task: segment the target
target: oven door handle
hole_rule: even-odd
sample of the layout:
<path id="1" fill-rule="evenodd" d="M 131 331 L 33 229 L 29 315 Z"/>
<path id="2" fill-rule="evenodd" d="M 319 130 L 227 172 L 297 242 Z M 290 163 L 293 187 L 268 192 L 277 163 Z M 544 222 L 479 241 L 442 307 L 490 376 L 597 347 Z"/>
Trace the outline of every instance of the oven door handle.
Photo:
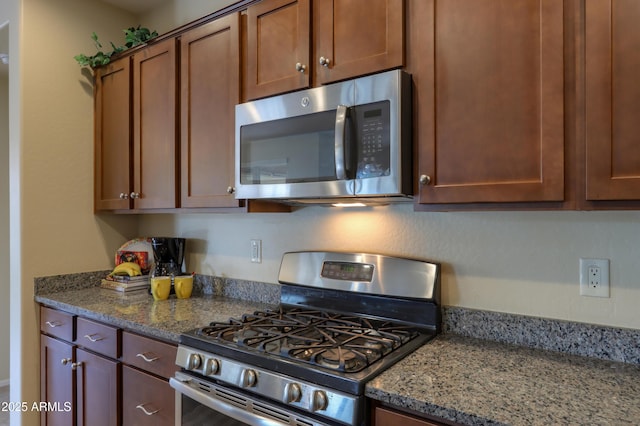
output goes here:
<path id="1" fill-rule="evenodd" d="M 169 379 L 170 386 L 180 393 L 216 411 L 252 426 L 283 426 L 283 423 L 271 420 L 226 403 L 213 397 L 205 395 L 189 386 L 190 379 L 180 379 L 173 377 Z"/>

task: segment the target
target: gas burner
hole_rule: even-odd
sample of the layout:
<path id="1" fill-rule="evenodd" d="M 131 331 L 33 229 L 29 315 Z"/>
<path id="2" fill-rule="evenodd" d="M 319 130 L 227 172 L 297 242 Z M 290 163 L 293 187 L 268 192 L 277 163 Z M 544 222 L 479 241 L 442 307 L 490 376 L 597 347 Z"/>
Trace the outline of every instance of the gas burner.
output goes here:
<path id="1" fill-rule="evenodd" d="M 341 371 L 352 371 L 356 369 L 358 365 L 359 357 L 354 351 L 338 347 L 338 348 L 329 349 L 320 353 L 316 357 L 317 364 L 327 367 L 340 370 Z"/>

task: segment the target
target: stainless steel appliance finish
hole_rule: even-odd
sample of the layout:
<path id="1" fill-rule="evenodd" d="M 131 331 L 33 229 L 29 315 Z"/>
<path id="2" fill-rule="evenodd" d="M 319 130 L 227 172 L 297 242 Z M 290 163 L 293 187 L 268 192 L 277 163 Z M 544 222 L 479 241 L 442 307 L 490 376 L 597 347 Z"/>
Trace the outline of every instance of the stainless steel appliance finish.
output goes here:
<path id="1" fill-rule="evenodd" d="M 176 424 L 187 424 L 190 410 L 211 410 L 209 414 L 234 419 L 241 424 L 264 425 L 365 425 L 369 420 L 364 388 L 368 381 L 431 339 L 440 329 L 439 288 L 439 265 L 434 263 L 365 253 L 292 252 L 284 254 L 279 275 L 281 286 L 281 303 L 276 309 L 253 312 L 225 322 L 215 322 L 182 334 L 176 362 L 183 370 L 170 381 L 177 393 L 176 399 L 182 414 Z M 186 401 L 193 408 L 186 410 L 183 406 Z"/>
<path id="2" fill-rule="evenodd" d="M 236 105 L 236 134 L 235 197 L 241 199 L 272 199 L 293 204 L 324 204 L 352 198 L 371 204 L 412 200 L 411 125 L 411 77 L 399 69 L 361 78 Z"/>

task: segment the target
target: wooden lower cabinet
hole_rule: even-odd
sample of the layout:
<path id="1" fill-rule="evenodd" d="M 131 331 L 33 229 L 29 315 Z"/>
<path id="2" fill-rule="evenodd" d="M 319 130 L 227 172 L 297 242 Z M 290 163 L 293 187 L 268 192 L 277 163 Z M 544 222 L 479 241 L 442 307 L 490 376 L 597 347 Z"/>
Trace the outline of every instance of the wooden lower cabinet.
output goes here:
<path id="1" fill-rule="evenodd" d="M 175 393 L 167 381 L 125 365 L 123 369 L 123 425 L 135 425 L 139 426 L 150 425 L 157 426 L 174 424 L 175 414 Z"/>
<path id="2" fill-rule="evenodd" d="M 128 332 L 112 326 L 42 306 L 41 311 L 41 373 L 41 400 L 56 409 L 41 412 L 41 426 L 90 426 L 173 425 L 175 421 L 175 393 L 167 381 L 175 371 L 176 345 Z"/>
<path id="3" fill-rule="evenodd" d="M 373 410 L 374 417 L 372 426 L 395 426 L 399 425 L 406 426 L 443 426 L 450 423 L 442 423 L 432 420 L 420 418 L 416 416 L 403 413 L 386 408 L 377 406 Z"/>
<path id="4" fill-rule="evenodd" d="M 91 426 L 112 426 L 121 424 L 120 392 L 121 388 L 121 364 L 117 361 L 92 353 L 78 347 L 76 351 L 76 358 L 78 366 L 76 371 L 77 393 L 77 424 Z"/>
<path id="5" fill-rule="evenodd" d="M 41 350 L 41 400 L 53 404 L 60 409 L 43 411 L 41 415 L 41 425 L 52 426 L 67 426 L 75 424 L 75 410 L 76 406 L 75 399 L 75 372 L 70 368 L 75 360 L 75 345 L 46 335 L 41 334 L 40 338 Z"/>

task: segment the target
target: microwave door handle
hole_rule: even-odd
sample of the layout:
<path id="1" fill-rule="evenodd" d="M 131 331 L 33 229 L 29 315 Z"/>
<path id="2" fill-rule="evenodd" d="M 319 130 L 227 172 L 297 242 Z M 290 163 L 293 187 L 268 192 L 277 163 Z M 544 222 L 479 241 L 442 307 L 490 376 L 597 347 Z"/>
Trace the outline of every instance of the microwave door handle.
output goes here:
<path id="1" fill-rule="evenodd" d="M 345 153 L 345 131 L 348 107 L 344 105 L 339 105 L 337 108 L 335 126 L 335 141 L 334 145 L 335 153 L 335 162 L 336 176 L 337 180 L 346 180 Z"/>

